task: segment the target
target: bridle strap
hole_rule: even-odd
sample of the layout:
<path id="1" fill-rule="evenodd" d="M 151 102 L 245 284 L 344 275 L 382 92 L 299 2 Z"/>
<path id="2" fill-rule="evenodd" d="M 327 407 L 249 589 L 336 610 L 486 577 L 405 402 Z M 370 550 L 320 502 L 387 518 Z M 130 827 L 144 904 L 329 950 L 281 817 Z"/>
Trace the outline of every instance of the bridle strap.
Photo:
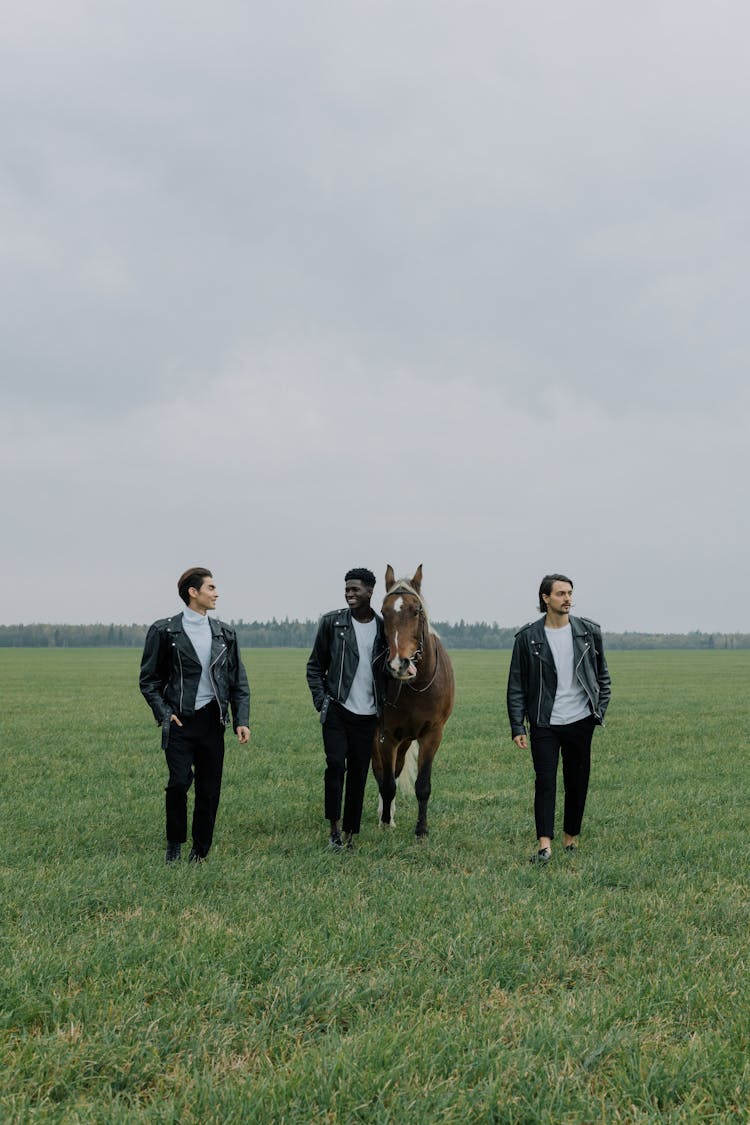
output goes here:
<path id="1" fill-rule="evenodd" d="M 384 699 L 385 705 L 393 708 L 397 706 L 401 691 L 404 686 L 413 693 L 418 694 L 424 693 L 430 689 L 434 683 L 438 673 L 440 664 L 439 657 L 440 649 L 437 643 L 434 648 L 435 656 L 435 667 L 432 676 L 427 684 L 422 687 L 418 687 L 414 686 L 405 680 L 398 680 L 398 687 L 395 698 L 391 703 L 387 698 Z M 411 659 L 416 663 L 416 656 Z"/>
<path id="2" fill-rule="evenodd" d="M 385 597 L 396 597 L 403 594 L 409 595 L 416 598 L 418 602 L 418 613 L 421 623 L 420 633 L 417 648 L 411 660 L 417 667 L 425 654 L 425 641 L 427 626 L 427 614 L 420 595 L 406 583 L 403 587 L 398 583 L 396 587 L 386 593 Z M 399 679 L 397 693 L 392 703 L 385 699 L 386 706 L 395 707 L 399 700 L 402 688 L 406 686 L 410 691 L 416 694 L 421 694 L 429 690 L 435 681 L 439 670 L 439 646 L 435 644 L 435 666 L 432 676 L 427 684 L 422 687 L 413 686 L 407 681 Z"/>
<path id="3" fill-rule="evenodd" d="M 424 604 L 420 596 L 414 589 L 407 585 L 402 588 L 398 584 L 397 587 L 387 592 L 385 596 L 384 600 L 389 597 L 395 597 L 406 594 L 416 598 L 418 602 L 418 613 L 421 623 L 420 636 L 416 650 L 411 659 L 413 663 L 418 664 L 424 654 L 425 634 L 427 616 Z"/>
<path id="4" fill-rule="evenodd" d="M 435 653 L 435 668 L 432 676 L 428 684 L 423 687 L 419 688 L 413 686 L 407 682 L 405 683 L 408 689 L 417 694 L 425 693 L 433 684 L 439 671 L 439 646 L 436 644 L 434 649 Z"/>

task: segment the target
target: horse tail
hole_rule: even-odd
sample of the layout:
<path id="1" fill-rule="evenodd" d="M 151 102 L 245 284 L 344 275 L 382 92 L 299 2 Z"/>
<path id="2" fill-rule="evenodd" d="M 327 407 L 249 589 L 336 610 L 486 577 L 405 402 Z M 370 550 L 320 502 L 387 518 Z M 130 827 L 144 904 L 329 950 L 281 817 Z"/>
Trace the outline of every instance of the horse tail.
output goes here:
<path id="1" fill-rule="evenodd" d="M 415 795 L 415 783 L 418 772 L 418 758 L 419 746 L 417 741 L 412 741 L 406 753 L 402 769 L 398 777 L 397 782 L 398 788 L 404 795 L 412 797 Z"/>

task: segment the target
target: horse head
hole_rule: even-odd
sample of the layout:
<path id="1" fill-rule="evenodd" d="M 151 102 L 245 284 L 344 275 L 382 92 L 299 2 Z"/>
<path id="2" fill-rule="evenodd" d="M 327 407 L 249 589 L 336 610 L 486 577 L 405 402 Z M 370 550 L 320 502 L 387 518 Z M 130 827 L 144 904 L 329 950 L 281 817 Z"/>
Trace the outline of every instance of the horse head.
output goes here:
<path id="1" fill-rule="evenodd" d="M 418 664 L 423 654 L 426 635 L 430 630 L 426 607 L 421 595 L 422 563 L 411 580 L 395 578 L 393 568 L 388 564 L 385 579 L 386 592 L 382 607 L 385 635 L 388 646 L 387 669 L 391 676 L 398 680 L 406 681 L 414 679 L 418 673 Z"/>

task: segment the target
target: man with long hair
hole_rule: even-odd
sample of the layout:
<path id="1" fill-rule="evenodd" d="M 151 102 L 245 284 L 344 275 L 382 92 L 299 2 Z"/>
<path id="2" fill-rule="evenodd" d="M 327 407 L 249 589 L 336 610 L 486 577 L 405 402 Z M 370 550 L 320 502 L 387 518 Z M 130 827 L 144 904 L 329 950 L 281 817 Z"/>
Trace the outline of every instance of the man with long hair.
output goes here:
<path id="1" fill-rule="evenodd" d="M 543 864 L 550 860 L 554 830 L 558 760 L 562 754 L 564 791 L 563 847 L 569 855 L 576 852 L 589 783 L 592 739 L 595 726 L 603 724 L 611 690 L 600 626 L 588 619 L 571 616 L 573 582 L 563 574 L 545 575 L 539 588 L 539 611 L 545 616 L 526 626 L 516 634 L 508 678 L 507 705 L 513 741 L 522 751 L 528 748 L 526 722 L 530 729 L 530 747 L 535 773 L 535 798 L 534 807 L 538 848 L 530 861 Z"/>

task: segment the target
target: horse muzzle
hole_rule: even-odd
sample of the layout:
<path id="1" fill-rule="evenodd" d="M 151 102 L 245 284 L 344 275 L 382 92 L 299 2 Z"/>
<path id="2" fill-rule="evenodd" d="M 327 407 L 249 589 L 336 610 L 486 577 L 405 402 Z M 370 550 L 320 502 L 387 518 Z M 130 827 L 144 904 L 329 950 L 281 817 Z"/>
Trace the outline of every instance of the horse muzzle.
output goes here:
<path id="1" fill-rule="evenodd" d="M 417 668 L 413 659 L 402 658 L 397 656 L 387 664 L 389 674 L 396 680 L 405 681 L 415 678 L 417 674 Z"/>

